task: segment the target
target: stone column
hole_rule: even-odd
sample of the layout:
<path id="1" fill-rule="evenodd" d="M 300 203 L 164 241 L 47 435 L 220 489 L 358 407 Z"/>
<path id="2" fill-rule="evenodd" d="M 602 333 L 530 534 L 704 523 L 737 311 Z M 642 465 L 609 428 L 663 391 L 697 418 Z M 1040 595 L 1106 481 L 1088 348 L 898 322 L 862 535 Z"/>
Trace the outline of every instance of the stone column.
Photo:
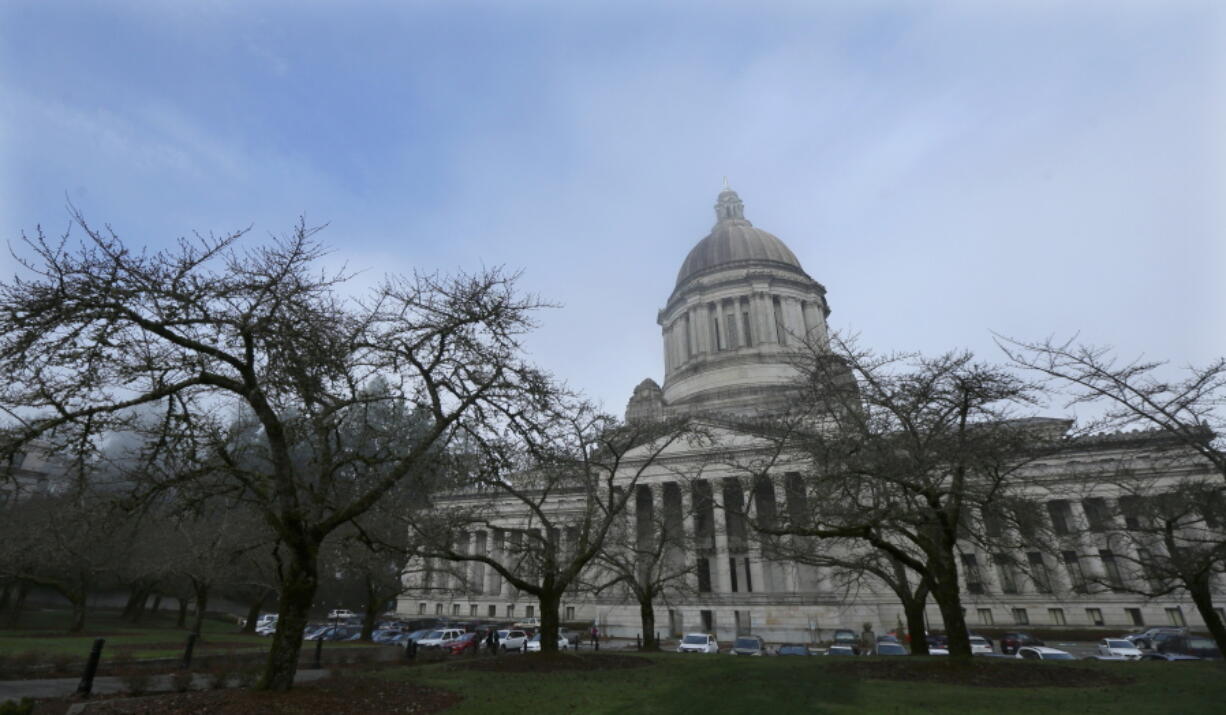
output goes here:
<path id="1" fill-rule="evenodd" d="M 785 327 L 789 332 L 789 337 L 799 341 L 804 339 L 806 333 L 804 321 L 799 300 L 791 297 L 785 297 L 782 301 Z"/>
<path id="2" fill-rule="evenodd" d="M 712 591 L 716 593 L 729 593 L 731 589 L 731 581 L 729 563 L 730 558 L 724 510 L 724 479 L 717 478 L 712 480 L 713 520 L 715 547 L 714 553 L 710 558 L 714 560 L 713 568 Z"/>
<path id="3" fill-rule="evenodd" d="M 694 520 L 695 510 L 692 490 L 689 484 L 683 481 L 677 483 L 681 494 L 681 514 L 683 541 L 683 545 L 692 546 L 696 544 L 695 537 Z M 697 576 L 694 572 L 684 577 L 685 585 L 689 591 L 694 592 L 697 588 Z M 683 551 L 682 556 L 688 567 L 694 562 L 690 559 L 696 558 L 696 552 Z"/>
<path id="4" fill-rule="evenodd" d="M 807 301 L 804 305 L 804 316 L 806 328 L 810 335 L 822 344 L 826 344 L 828 337 L 825 324 L 825 320 L 817 302 L 813 301 Z"/>
<path id="5" fill-rule="evenodd" d="M 764 292 L 755 292 L 751 297 L 751 314 L 756 332 L 755 339 L 758 344 L 771 344 L 776 343 L 776 337 L 773 316 L 773 310 L 770 296 Z"/>

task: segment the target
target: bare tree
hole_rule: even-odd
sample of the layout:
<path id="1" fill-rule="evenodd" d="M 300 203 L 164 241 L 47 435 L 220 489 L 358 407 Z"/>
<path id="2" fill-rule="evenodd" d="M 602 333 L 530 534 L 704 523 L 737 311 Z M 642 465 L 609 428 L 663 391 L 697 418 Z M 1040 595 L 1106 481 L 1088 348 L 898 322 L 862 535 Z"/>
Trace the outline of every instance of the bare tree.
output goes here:
<path id="1" fill-rule="evenodd" d="M 542 652 L 557 652 L 560 601 L 570 588 L 583 582 L 583 572 L 593 563 L 625 513 L 630 496 L 664 451 L 683 438 L 684 430 L 672 422 L 621 425 L 582 402 L 526 404 L 505 415 L 505 431 L 495 439 L 473 434 L 468 454 L 455 455 L 457 468 L 465 473 L 459 494 L 450 499 L 440 499 L 414 524 L 422 558 L 486 565 L 513 587 L 539 599 Z M 469 533 L 476 531 L 494 534 L 494 547 L 483 550 L 463 548 Z"/>
<path id="2" fill-rule="evenodd" d="M 1120 496 L 1118 517 L 1128 528 L 1112 531 L 1112 540 L 1119 545 L 1111 551 L 1135 566 L 1142 578 L 1126 581 L 1112 577 L 1110 587 L 1155 596 L 1182 590 L 1190 595 L 1219 648 L 1226 652 L 1226 624 L 1212 605 L 1211 580 L 1226 568 L 1223 529 L 1226 525 L 1226 449 L 1222 443 L 1226 420 L 1226 358 L 1220 358 L 1205 366 L 1188 366 L 1177 379 L 1166 379 L 1167 362 L 1139 359 L 1127 362 L 1118 359 L 1110 348 L 1051 340 L 1030 343 L 998 337 L 998 344 L 1015 364 L 1047 376 L 1069 391 L 1068 406 L 1085 405 L 1101 409 L 1101 414 L 1079 430 L 1087 436 L 1139 426 L 1153 430 L 1178 446 L 1172 459 L 1177 468 L 1163 470 L 1168 475 L 1158 479 L 1117 477 L 1116 486 Z M 1127 464 L 1121 466 L 1121 474 L 1130 471 Z"/>
<path id="3" fill-rule="evenodd" d="M 807 505 L 796 513 L 764 514 L 746 510 L 756 533 L 762 536 L 852 540 L 881 551 L 887 563 L 895 562 L 918 576 L 939 607 L 948 637 L 951 656 L 969 658 L 971 653 L 960 593 L 958 555 L 974 524 L 977 509 L 1020 488 L 1019 473 L 1049 435 L 1049 424 L 1022 419 L 1017 410 L 1032 403 L 1033 387 L 1002 368 L 975 361 L 970 352 L 950 353 L 933 358 L 908 353 L 879 356 L 835 335 L 828 344 L 811 344 L 805 359 L 798 362 L 804 376 L 804 393 L 795 412 L 776 419 L 745 422 L 741 428 L 765 442 L 750 458 L 732 455 L 728 461 L 756 480 L 791 469 L 801 474 Z"/>
<path id="4" fill-rule="evenodd" d="M 696 555 L 706 555 L 714 552 L 714 531 L 699 521 L 693 534 L 687 534 L 684 524 L 703 509 L 696 508 L 687 513 L 684 499 L 655 505 L 651 499 L 648 485 L 638 485 L 632 493 L 633 510 L 614 523 L 594 561 L 594 567 L 587 576 L 590 581 L 587 588 L 598 594 L 623 592 L 639 606 L 643 650 L 659 651 L 655 613 L 656 602 L 668 602 L 696 592 L 698 575 Z M 691 504 L 702 501 L 700 488 Z M 686 481 L 678 480 L 677 484 L 683 489 Z"/>
<path id="5" fill-rule="evenodd" d="M 364 301 L 341 295 L 347 275 L 323 273 L 318 264 L 325 251 L 301 222 L 290 235 L 247 250 L 239 249 L 243 232 L 181 240 L 176 249 L 150 253 L 132 249 L 110 230 L 97 230 L 75 216 L 83 241 L 50 241 L 40 232 L 26 240 L 23 275 L 0 285 L 0 368 L 8 378 L 0 391 L 0 404 L 14 423 L 0 451 L 9 455 L 39 435 L 87 447 L 104 434 L 144 428 L 131 408 L 149 404 L 165 406 L 151 457 L 178 440 L 192 441 L 197 468 L 176 471 L 166 489 L 203 479 L 250 502 L 276 535 L 282 556 L 278 626 L 260 688 L 282 690 L 291 688 L 307 617 L 317 587 L 319 546 L 330 533 L 365 513 L 398 481 L 424 476 L 436 450 L 460 428 L 479 433 L 482 410 L 509 411 L 546 380 L 520 359 L 519 337 L 531 326 L 529 314 L 539 303 L 516 295 L 513 278 L 495 270 L 449 278 L 430 275 L 387 279 Z M 428 427 L 406 439 L 391 434 L 355 450 L 336 438 L 349 421 L 362 419 L 362 406 L 391 398 L 417 405 L 428 415 Z M 238 451 L 218 414 L 234 408 L 256 424 Z M 379 476 L 355 482 L 352 467 L 360 462 Z M 367 388 L 376 375 L 387 382 L 387 394 L 372 394 Z"/>

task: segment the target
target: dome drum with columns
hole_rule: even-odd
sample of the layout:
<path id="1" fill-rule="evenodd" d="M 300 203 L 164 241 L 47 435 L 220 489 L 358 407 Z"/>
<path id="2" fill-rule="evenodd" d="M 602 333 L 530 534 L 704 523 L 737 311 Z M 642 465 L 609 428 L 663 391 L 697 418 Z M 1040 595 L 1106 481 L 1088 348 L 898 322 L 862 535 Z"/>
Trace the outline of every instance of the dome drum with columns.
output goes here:
<path id="1" fill-rule="evenodd" d="M 824 287 L 805 272 L 791 250 L 777 237 L 752 225 L 744 216 L 744 206 L 737 193 L 726 187 L 719 195 L 715 208 L 717 221 L 710 234 L 696 244 L 682 264 L 675 287 L 664 309 L 657 314 L 664 341 L 665 376 L 662 388 L 649 380 L 638 385 L 627 409 L 627 420 L 652 416 L 703 413 L 755 414 L 785 406 L 798 376 L 793 361 L 806 340 L 824 341 L 827 336 L 826 319 L 830 312 Z"/>

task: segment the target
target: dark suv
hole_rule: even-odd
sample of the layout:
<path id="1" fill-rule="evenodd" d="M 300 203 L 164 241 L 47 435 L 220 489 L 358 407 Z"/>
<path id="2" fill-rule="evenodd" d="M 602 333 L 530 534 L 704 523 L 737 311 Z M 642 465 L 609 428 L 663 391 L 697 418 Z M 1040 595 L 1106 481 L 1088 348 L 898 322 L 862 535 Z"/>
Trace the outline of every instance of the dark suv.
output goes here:
<path id="1" fill-rule="evenodd" d="M 1001 638 L 1000 645 L 1002 654 L 1010 655 L 1016 653 L 1018 648 L 1026 646 L 1046 646 L 1044 642 L 1024 632 L 1007 632 Z"/>
<path id="2" fill-rule="evenodd" d="M 1197 656 L 1206 659 L 1222 659 L 1222 653 L 1209 637 L 1194 635 L 1171 635 L 1156 642 L 1155 650 L 1160 653 Z"/>
<path id="3" fill-rule="evenodd" d="M 735 640 L 730 651 L 731 655 L 740 655 L 761 656 L 765 654 L 766 648 L 763 639 L 757 636 L 738 636 Z"/>

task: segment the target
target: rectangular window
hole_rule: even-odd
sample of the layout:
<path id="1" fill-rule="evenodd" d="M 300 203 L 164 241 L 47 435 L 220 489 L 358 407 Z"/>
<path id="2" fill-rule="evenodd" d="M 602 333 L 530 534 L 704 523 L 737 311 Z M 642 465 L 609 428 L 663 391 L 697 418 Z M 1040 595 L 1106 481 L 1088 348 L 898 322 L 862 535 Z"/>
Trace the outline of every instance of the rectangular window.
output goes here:
<path id="1" fill-rule="evenodd" d="M 1062 557 L 1070 578 L 1072 589 L 1075 593 L 1083 594 L 1087 592 L 1087 584 L 1078 555 L 1073 551 L 1062 551 Z"/>
<path id="2" fill-rule="evenodd" d="M 1131 625 L 1136 626 L 1143 626 L 1144 622 L 1141 609 L 1137 608 L 1125 608 L 1124 610 L 1130 621 Z"/>
<path id="3" fill-rule="evenodd" d="M 1082 503 L 1090 531 L 1097 533 L 1105 532 L 1111 525 L 1111 516 L 1107 508 L 1105 498 L 1085 498 Z"/>
<path id="4" fill-rule="evenodd" d="M 716 351 L 719 351 L 725 349 L 722 333 L 720 327 L 718 315 L 713 314 L 711 319 L 712 321 L 712 332 L 714 347 Z"/>
<path id="5" fill-rule="evenodd" d="M 700 610 L 700 623 L 701 621 L 703 631 L 707 633 L 713 633 L 715 629 L 715 624 L 712 610 Z"/>
<path id="6" fill-rule="evenodd" d="M 1014 623 L 1018 625 L 1029 625 L 1029 620 L 1028 613 L 1026 608 L 1013 608 L 1012 612 Z"/>
<path id="7" fill-rule="evenodd" d="M 427 605 L 424 601 L 418 604 L 418 615 L 425 615 L 427 611 Z"/>
<path id="8" fill-rule="evenodd" d="M 460 616 L 460 604 L 452 604 L 452 616 Z"/>
<path id="9" fill-rule="evenodd" d="M 565 610 L 565 616 L 566 620 L 571 621 L 575 619 L 575 606 L 567 606 Z"/>
<path id="10" fill-rule="evenodd" d="M 1116 559 L 1112 551 L 1108 550 L 1099 550 L 1100 561 L 1102 561 L 1108 582 L 1113 590 L 1118 591 L 1124 590 L 1124 583 L 1120 569 Z"/>
<path id="11" fill-rule="evenodd" d="M 525 618 L 534 618 L 534 606 L 528 605 L 525 609 Z"/>
<path id="12" fill-rule="evenodd" d="M 444 607 L 442 603 L 437 603 L 435 607 L 435 615 L 439 616 L 443 615 L 443 609 Z"/>
<path id="13" fill-rule="evenodd" d="M 993 614 L 991 608 L 977 608 L 978 614 L 979 624 L 989 626 L 994 625 Z"/>
<path id="14" fill-rule="evenodd" d="M 1133 530 L 1138 530 L 1142 528 L 1141 512 L 1143 503 L 1141 497 L 1134 495 L 1125 495 L 1119 497 L 1118 502 L 1120 512 L 1124 518 L 1126 528 Z"/>
<path id="15" fill-rule="evenodd" d="M 737 636 L 748 635 L 752 632 L 751 625 L 751 612 L 746 610 L 736 610 L 734 614 L 736 632 Z"/>
<path id="16" fill-rule="evenodd" d="M 1063 608 L 1049 608 L 1048 610 L 1049 618 L 1052 624 L 1061 626 L 1066 625 L 1066 620 L 1064 610 Z"/>
<path id="17" fill-rule="evenodd" d="M 1010 555 L 1001 553 L 994 556 L 994 561 L 996 565 L 1003 593 L 1008 594 L 1014 594 L 1018 593 L 1018 580 L 1016 576 L 1016 568 Z"/>
<path id="18" fill-rule="evenodd" d="M 1182 627 L 1186 626 L 1186 621 L 1180 607 L 1174 607 L 1170 608 L 1165 608 L 1169 624 L 1172 626 Z"/>
<path id="19" fill-rule="evenodd" d="M 736 315 L 735 313 L 727 313 L 725 316 L 726 341 L 728 350 L 735 349 L 739 346 Z"/>
<path id="20" fill-rule="evenodd" d="M 1098 608 L 1087 608 L 1086 611 L 1087 617 L 1091 624 L 1095 626 L 1104 626 L 1104 621 L 1102 611 Z"/>
<path id="21" fill-rule="evenodd" d="M 687 360 L 694 356 L 694 347 L 692 343 L 690 315 L 688 311 L 684 316 L 682 323 L 684 334 L 684 342 L 685 356 Z"/>
<path id="22" fill-rule="evenodd" d="M 751 320 L 749 311 L 742 312 L 743 324 L 742 330 L 743 344 L 746 346 L 750 346 L 753 344 L 751 328 Z"/>
<path id="23" fill-rule="evenodd" d="M 777 341 L 780 345 L 786 345 L 787 343 L 785 326 L 781 302 L 779 298 L 773 298 L 772 302 L 773 312 Z"/>
<path id="24" fill-rule="evenodd" d="M 478 616 L 478 608 L 479 608 L 478 604 L 470 604 L 469 612 L 469 616 L 475 618 Z"/>
<path id="25" fill-rule="evenodd" d="M 489 618 L 496 618 L 496 605 L 492 604 L 488 606 L 487 614 Z"/>
<path id="26" fill-rule="evenodd" d="M 1051 518 L 1053 529 L 1056 535 L 1060 536 L 1072 534 L 1074 530 L 1072 519 L 1071 508 L 1068 502 L 1064 500 L 1055 500 L 1047 502 L 1048 511 Z"/>
<path id="27" fill-rule="evenodd" d="M 506 618 L 513 618 L 515 614 L 515 608 L 514 604 L 508 604 L 506 607 Z"/>
<path id="28" fill-rule="evenodd" d="M 1052 591 L 1050 574 L 1045 561 L 1041 552 L 1029 552 L 1027 555 L 1027 561 L 1029 566 L 1031 578 L 1038 593 L 1051 593 Z"/>
<path id="29" fill-rule="evenodd" d="M 738 583 L 737 562 L 737 558 L 729 558 L 730 578 L 730 582 L 731 592 L 738 592 Z"/>
<path id="30" fill-rule="evenodd" d="M 991 507 L 985 506 L 981 511 L 982 519 L 986 535 L 993 538 L 997 538 L 1002 536 L 1004 532 L 1003 520 L 997 510 Z"/>
<path id="31" fill-rule="evenodd" d="M 711 592 L 711 572 L 710 563 L 708 559 L 704 557 L 699 557 L 697 563 L 698 591 L 705 593 Z"/>
<path id="32" fill-rule="evenodd" d="M 752 592 L 753 590 L 752 573 L 750 567 L 750 558 L 744 558 L 746 592 Z"/>
<path id="33" fill-rule="evenodd" d="M 967 553 L 961 553 L 961 559 L 967 585 L 967 589 L 970 594 L 981 595 L 986 593 L 975 554 Z"/>

